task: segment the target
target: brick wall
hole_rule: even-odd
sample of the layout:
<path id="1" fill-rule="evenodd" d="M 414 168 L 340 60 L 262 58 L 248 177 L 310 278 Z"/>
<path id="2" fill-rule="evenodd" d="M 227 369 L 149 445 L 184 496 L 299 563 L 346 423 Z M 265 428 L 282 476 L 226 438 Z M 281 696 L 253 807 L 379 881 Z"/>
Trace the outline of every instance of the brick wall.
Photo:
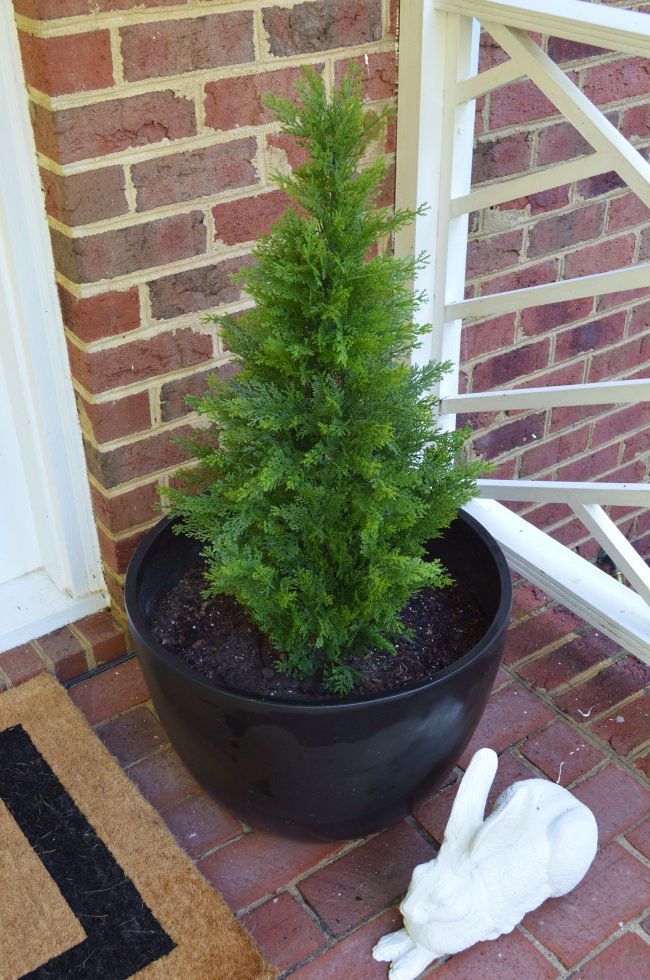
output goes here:
<path id="1" fill-rule="evenodd" d="M 254 238 L 280 214 L 287 201 L 273 187 L 269 173 L 295 163 L 297 150 L 281 135 L 261 101 L 265 91 L 288 94 L 303 64 L 316 65 L 331 85 L 352 57 L 364 71 L 367 98 L 380 105 L 395 98 L 395 3 L 390 0 L 311 0 L 303 3 L 207 0 L 14 0 L 71 363 L 106 576 L 119 610 L 124 570 L 142 532 L 160 518 L 153 508 L 159 484 L 166 485 L 185 456 L 176 441 L 192 424 L 184 396 L 201 391 L 209 371 L 229 372 L 228 357 L 214 326 L 199 322 L 205 311 L 238 311 L 245 303 L 229 276 L 247 260 Z M 394 154 L 394 129 L 385 150 Z"/>
<path id="2" fill-rule="evenodd" d="M 650 258 L 650 212 L 612 172 L 472 214 L 468 261 L 467 296 L 475 296 L 608 270 Z M 650 288 L 545 306 L 465 325 L 462 337 L 463 384 L 466 391 L 589 382 L 650 376 Z M 507 478 L 646 482 L 650 474 L 650 417 L 647 405 L 633 407 L 563 408 L 544 411 L 485 413 L 466 417 L 476 429 L 474 448 L 497 464 L 496 476 Z M 493 92 L 478 102 L 473 179 L 476 185 L 579 157 L 591 151 L 581 136 L 528 81 L 517 81 Z M 547 52 L 647 157 L 650 151 L 650 62 L 555 38 L 537 38 Z M 593 559 L 599 548 L 565 505 L 513 505 L 523 516 Z M 650 555 L 650 521 L 648 512 L 611 507 L 611 515 L 644 555 Z M 488 68 L 506 58 L 490 37 L 482 36 L 481 68 Z M 649 11 L 647 4 L 611 4 Z"/>
<path id="3" fill-rule="evenodd" d="M 73 374 L 107 581 L 119 608 L 124 570 L 141 533 L 155 521 L 156 486 L 170 481 L 184 456 L 175 439 L 193 424 L 184 396 L 201 391 L 208 371 L 229 372 L 228 356 L 214 327 L 200 323 L 201 312 L 242 309 L 244 302 L 229 276 L 247 260 L 253 239 L 281 212 L 285 202 L 268 175 L 296 162 L 296 149 L 280 135 L 260 100 L 265 91 L 288 93 L 302 64 L 317 65 L 331 84 L 352 56 L 364 70 L 367 98 L 381 104 L 394 98 L 398 0 L 238 0 L 14 0 Z M 472 216 L 468 282 L 469 295 L 562 278 L 648 257 L 650 240 L 646 211 L 610 173 Z M 636 376 L 645 373 L 650 359 L 649 290 L 542 308 L 466 326 L 463 335 L 463 374 L 467 390 Z M 643 480 L 648 476 L 648 438 L 641 409 L 606 407 L 473 416 L 476 448 L 498 463 L 498 475 L 574 479 Z M 488 95 L 478 106 L 474 180 L 479 183 L 585 153 L 583 141 L 525 81 Z M 543 45 L 607 111 L 621 129 L 643 147 L 650 146 L 650 74 L 645 63 L 546 38 Z M 536 522 L 592 557 L 594 548 L 564 507 L 523 508 Z M 650 537 L 649 516 L 618 510 L 613 514 L 646 548 Z M 483 68 L 501 59 L 500 51 L 486 40 L 482 52 Z M 395 152 L 393 127 L 384 150 Z"/>

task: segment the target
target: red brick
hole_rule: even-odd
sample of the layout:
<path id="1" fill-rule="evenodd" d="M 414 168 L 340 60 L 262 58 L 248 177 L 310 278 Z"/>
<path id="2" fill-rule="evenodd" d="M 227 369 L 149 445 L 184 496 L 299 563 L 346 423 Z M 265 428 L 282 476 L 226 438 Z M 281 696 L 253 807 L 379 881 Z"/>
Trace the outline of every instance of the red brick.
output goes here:
<path id="1" fill-rule="evenodd" d="M 26 82 L 31 86 L 50 96 L 107 88 L 113 85 L 114 79 L 109 30 L 100 30 L 54 37 L 38 37 L 18 31 Z"/>
<path id="2" fill-rule="evenodd" d="M 650 861 L 650 819 L 648 819 L 633 830 L 626 833 L 627 840 L 642 854 Z"/>
<path id="3" fill-rule="evenodd" d="M 567 427 L 572 427 L 593 417 L 598 410 L 591 406 L 571 406 L 562 408 L 553 409 L 551 415 L 551 420 L 550 431 L 554 432 Z"/>
<path id="4" fill-rule="evenodd" d="M 526 309 L 521 312 L 521 329 L 525 335 L 534 335 L 551 330 L 587 316 L 592 312 L 593 302 L 592 298 L 586 298 L 557 303 Z"/>
<path id="5" fill-rule="evenodd" d="M 167 746 L 155 754 L 128 767 L 128 775 L 151 805 L 159 811 L 198 791 L 198 787 L 195 781 L 171 747 Z"/>
<path id="6" fill-rule="evenodd" d="M 86 283 L 128 274 L 140 270 L 199 255 L 206 251 L 207 235 L 203 211 L 195 210 L 190 212 L 102 233 L 72 239 L 55 229 L 50 229 L 56 268 L 73 282 Z"/>
<path id="7" fill-rule="evenodd" d="M 593 481 L 609 471 L 617 462 L 619 446 L 611 446 L 597 452 L 593 452 L 557 469 L 557 479 L 568 481 Z"/>
<path id="8" fill-rule="evenodd" d="M 362 81 L 364 98 L 370 100 L 384 100 L 394 98 L 396 94 L 397 82 L 397 68 L 395 52 L 381 52 L 379 53 L 370 53 L 363 57 L 353 58 L 346 58 L 335 62 L 335 85 L 340 85 L 343 77 L 350 64 L 356 65 Z"/>
<path id="9" fill-rule="evenodd" d="M 647 224 L 650 217 L 650 210 L 635 194 L 631 193 L 622 197 L 609 201 L 608 221 L 607 226 L 608 233 L 616 232 L 638 224 Z"/>
<path id="10" fill-rule="evenodd" d="M 598 237 L 603 231 L 606 205 L 603 201 L 599 203 L 580 208 L 555 216 L 539 220 L 535 223 L 529 233 L 528 256 L 533 258 L 558 251 L 581 242 Z"/>
<path id="11" fill-rule="evenodd" d="M 215 376 L 221 381 L 225 381 L 237 374 L 239 370 L 239 366 L 233 362 L 229 362 L 209 371 L 200 372 L 184 378 L 175 379 L 164 384 L 161 388 L 160 394 L 161 420 L 164 422 L 173 420 L 187 414 L 192 410 L 187 404 L 186 399 L 190 396 L 200 396 L 207 389 L 209 377 Z"/>
<path id="12" fill-rule="evenodd" d="M 650 693 L 645 693 L 637 700 L 624 706 L 620 710 L 591 727 L 592 733 L 604 739 L 618 755 L 626 755 L 650 738 Z"/>
<path id="13" fill-rule="evenodd" d="M 559 259 L 552 259 L 512 270 L 498 277 L 492 278 L 481 284 L 480 291 L 481 295 L 496 293 L 530 287 L 556 281 L 558 273 Z"/>
<path id="14" fill-rule="evenodd" d="M 69 692 L 72 699 L 91 725 L 95 725 L 148 700 L 149 695 L 138 662 L 133 659 L 119 666 L 99 674 L 72 687 Z"/>
<path id="15" fill-rule="evenodd" d="M 121 399 L 95 404 L 87 402 L 78 394 L 77 401 L 81 416 L 86 419 L 90 427 L 95 441 L 99 444 L 149 429 L 151 422 L 148 392 L 140 392 Z"/>
<path id="16" fill-rule="evenodd" d="M 104 564 L 110 566 L 115 573 L 119 575 L 125 574 L 129 563 L 142 537 L 143 532 L 139 531 L 130 536 L 116 540 L 106 533 L 102 528 L 98 526 L 98 538 L 101 557 Z"/>
<path id="17" fill-rule="evenodd" d="M 241 835 L 243 831 L 241 824 L 215 801 L 203 793 L 188 797 L 162 812 L 165 822 L 180 845 L 191 858 L 195 859 L 225 842 Z"/>
<path id="18" fill-rule="evenodd" d="M 485 71 L 509 59 L 505 52 L 492 37 L 492 36 L 485 31 L 481 31 L 479 53 L 479 72 Z"/>
<path id="19" fill-rule="evenodd" d="M 116 534 L 126 530 L 131 527 L 150 522 L 156 513 L 155 507 L 159 501 L 159 496 L 156 483 L 149 483 L 113 497 L 105 497 L 94 485 L 90 486 L 94 513 L 108 531 Z"/>
<path id="20" fill-rule="evenodd" d="M 579 361 L 562 365 L 528 379 L 523 379 L 520 383 L 522 387 L 551 386 L 555 385 L 578 384 L 584 382 L 585 366 L 585 361 Z"/>
<path id="21" fill-rule="evenodd" d="M 602 670 L 594 677 L 557 698 L 556 702 L 559 708 L 581 723 L 592 721 L 602 712 L 610 710 L 619 702 L 640 690 L 650 682 L 650 667 L 644 665 L 635 658 L 630 656 Z"/>
<path id="22" fill-rule="evenodd" d="M 128 711 L 97 726 L 96 733 L 105 746 L 124 768 L 155 753 L 169 741 L 157 719 L 147 707 L 141 706 Z"/>
<path id="23" fill-rule="evenodd" d="M 564 520 L 572 514 L 571 509 L 567 505 L 559 503 L 550 503 L 535 507 L 526 513 L 526 519 L 536 527 L 545 531 Z"/>
<path id="24" fill-rule="evenodd" d="M 360 44 L 381 39 L 382 21 L 381 0 L 316 0 L 316 2 L 300 3 L 288 9 L 274 7 L 263 10 L 263 24 L 268 36 L 271 54 L 278 57 L 283 57 Z"/>
<path id="25" fill-rule="evenodd" d="M 599 550 L 599 546 L 592 547 L 593 539 L 589 537 L 588 533 L 579 519 L 576 518 L 553 529 L 549 532 L 555 540 L 571 549 L 575 548 L 576 552 L 591 561 L 595 560 L 597 554 Z"/>
<path id="26" fill-rule="evenodd" d="M 154 29 L 149 21 L 120 28 L 121 49 L 125 80 L 132 81 L 255 61 L 253 41 L 253 15 L 251 11 L 244 11 L 156 22 Z"/>
<path id="27" fill-rule="evenodd" d="M 37 104 L 32 104 L 31 109 L 37 148 L 46 156 L 60 164 L 64 164 L 92 157 L 99 157 L 130 148 L 196 135 L 196 122 L 194 102 L 167 90 L 138 95 L 84 106 L 51 111 Z"/>
<path id="28" fill-rule="evenodd" d="M 465 750 L 459 763 L 465 769 L 473 755 L 479 748 L 487 746 L 500 753 L 543 726 L 554 717 L 551 711 L 530 693 L 517 685 L 511 685 L 492 695 L 488 702 L 484 715 L 469 745 Z"/>
<path id="29" fill-rule="evenodd" d="M 90 472 L 101 485 L 108 489 L 138 477 L 143 477 L 180 464 L 188 459 L 188 453 L 179 445 L 179 441 L 192 430 L 187 427 L 182 427 L 171 432 L 164 432 L 144 438 L 114 449 L 103 452 L 86 443 L 86 460 Z"/>
<path id="30" fill-rule="evenodd" d="M 266 959 L 280 971 L 285 971 L 323 948 L 328 942 L 327 937 L 293 897 L 287 893 L 282 893 L 278 896 L 264 903 L 242 917 L 241 921 Z"/>
<path id="31" fill-rule="evenodd" d="M 315 865 L 336 853 L 342 845 L 330 843 L 294 841 L 255 831 L 203 859 L 197 866 L 203 875 L 219 892 L 233 910 L 239 911 L 264 898 L 308 871 Z"/>
<path id="32" fill-rule="evenodd" d="M 568 121 L 547 126 L 540 129 L 538 140 L 537 159 L 537 166 L 543 166 L 563 162 L 588 153 L 592 151 L 590 144 L 582 136 Z"/>
<path id="33" fill-rule="evenodd" d="M 538 611 L 545 606 L 551 601 L 550 597 L 540 588 L 531 582 L 526 581 L 522 581 L 518 583 L 513 583 L 513 589 L 511 619 L 513 623 L 522 618 L 529 613 Z"/>
<path id="34" fill-rule="evenodd" d="M 650 780 L 650 753 L 647 754 L 634 760 L 634 764 L 636 769 L 645 776 L 646 780 Z"/>
<path id="35" fill-rule="evenodd" d="M 610 765 L 577 785 L 572 791 L 575 797 L 589 807 L 597 820 L 599 836 L 599 846 L 604 846 L 650 812 L 650 792 L 637 781 L 614 765 Z"/>
<path id="36" fill-rule="evenodd" d="M 516 265 L 519 261 L 523 246 L 523 230 L 519 229 L 498 234 L 486 236 L 468 242 L 467 267 L 467 278 L 472 278 Z"/>
<path id="37" fill-rule="evenodd" d="M 645 459 L 650 449 L 650 430 L 644 428 L 643 430 L 625 438 L 623 445 L 623 453 L 621 461 L 626 462 L 635 459 L 640 456 Z M 647 408 L 638 406 L 639 410 L 638 415 L 638 424 L 641 425 L 645 424 L 645 412 L 647 412 Z"/>
<path id="38" fill-rule="evenodd" d="M 565 259 L 565 274 L 566 278 L 603 272 L 626 266 L 632 261 L 635 245 L 635 235 L 627 235 L 612 239 L 609 239 L 598 244 L 581 248 L 567 255 Z"/>
<path id="39" fill-rule="evenodd" d="M 14 0 L 14 7 L 17 12 L 29 17 L 45 20 L 88 14 L 89 10 L 88 0 Z M 182 3 L 184 0 L 93 0 L 92 11 L 97 12 L 128 9 L 135 7 L 156 7 Z"/>
<path id="40" fill-rule="evenodd" d="M 558 460 L 569 458 L 574 454 L 579 454 L 587 448 L 589 436 L 589 427 L 584 425 L 554 439 L 542 441 L 539 445 L 522 453 L 519 476 L 523 478 L 529 478 L 549 468 L 557 466 Z"/>
<path id="41" fill-rule="evenodd" d="M 71 631 L 68 627 L 63 627 L 39 638 L 36 642 L 38 648 L 52 665 L 58 679 L 64 682 L 73 678 L 78 677 L 87 672 L 90 666 L 84 649 L 78 638 Z"/>
<path id="42" fill-rule="evenodd" d="M 645 867 L 618 844 L 613 843 L 597 856 L 585 879 L 569 894 L 557 899 L 550 899 L 542 906 L 524 918 L 523 925 L 567 967 L 575 966 L 585 956 L 619 928 L 619 922 L 626 922 L 633 918 L 650 903 L 650 881 Z"/>
<path id="43" fill-rule="evenodd" d="M 602 635 L 596 643 L 587 636 L 574 639 L 551 652 L 518 668 L 519 675 L 536 689 L 543 691 L 552 690 L 571 681 L 585 671 L 604 660 L 608 655 L 618 651 L 619 646 Z"/>
<path id="44" fill-rule="evenodd" d="M 633 309 L 628 329 L 629 335 L 645 332 L 650 325 L 650 303 L 645 303 Z"/>
<path id="45" fill-rule="evenodd" d="M 128 10 L 132 8 L 144 7 L 148 8 L 173 5 L 181 5 L 187 0 L 93 0 L 94 8 L 99 12 L 109 11 Z"/>
<path id="46" fill-rule="evenodd" d="M 376 961 L 372 958 L 372 949 L 382 936 L 402 927 L 402 919 L 396 909 L 390 909 L 383 913 L 294 972 L 290 975 L 299 980 L 342 980 L 342 978 L 356 978 L 366 980 L 386 980 L 387 964 Z"/>
<path id="47" fill-rule="evenodd" d="M 540 413 L 522 418 L 493 430 L 474 440 L 474 447 L 477 453 L 489 459 L 502 453 L 510 451 L 528 442 L 534 438 L 538 438 L 543 434 L 544 424 L 544 414 Z"/>
<path id="48" fill-rule="evenodd" d="M 637 300 L 645 298 L 650 294 L 649 288 L 640 288 L 635 290 L 626 290 L 607 294 L 603 294 L 597 298 L 597 310 L 604 310 L 610 309 L 615 306 L 627 305 Z"/>
<path id="49" fill-rule="evenodd" d="M 488 138 L 477 141 L 474 148 L 472 179 L 472 183 L 477 183 L 526 171 L 531 163 L 531 139 L 527 133 L 521 132 L 501 138 Z"/>
<path id="50" fill-rule="evenodd" d="M 629 342 L 618 347 L 592 356 L 588 377 L 589 381 L 607 380 L 622 375 L 634 376 L 635 369 L 650 360 L 650 335 L 639 335 Z"/>
<path id="51" fill-rule="evenodd" d="M 579 195 L 585 200 L 607 194 L 621 187 L 625 186 L 625 182 L 616 171 L 610 171 L 602 174 L 598 174 L 578 182 L 576 188 Z"/>
<path id="52" fill-rule="evenodd" d="M 520 748 L 521 753 L 549 778 L 563 786 L 567 786 L 583 776 L 603 760 L 603 754 L 563 722 L 557 722 L 538 734 L 528 739 Z"/>
<path id="53" fill-rule="evenodd" d="M 617 342 L 624 338 L 626 315 L 624 311 L 590 322 L 562 332 L 557 336 L 555 360 L 568 359 Z"/>
<path id="54" fill-rule="evenodd" d="M 290 68 L 275 71 L 218 80 L 208 83 L 205 87 L 205 112 L 206 124 L 216 130 L 222 131 L 235 129 L 241 126 L 256 126 L 274 121 L 273 113 L 264 104 L 264 96 L 268 93 L 281 97 L 288 97 L 294 95 L 294 86 L 300 77 L 300 68 Z"/>
<path id="55" fill-rule="evenodd" d="M 650 90 L 650 65 L 645 58 L 627 56 L 619 60 L 587 68 L 584 74 L 582 87 L 585 94 L 596 105 L 612 102 L 648 94 Z"/>
<path id="56" fill-rule="evenodd" d="M 399 21 L 399 10 L 400 0 L 390 0 L 389 15 L 390 19 L 389 28 L 390 34 L 395 35 L 398 33 Z"/>
<path id="57" fill-rule="evenodd" d="M 560 64 L 567 61 L 580 60 L 596 56 L 601 56 L 607 52 L 598 47 L 568 39 L 553 37 L 548 37 L 548 54 L 556 63 Z"/>
<path id="58" fill-rule="evenodd" d="M 46 669 L 45 663 L 39 656 L 34 646 L 29 642 L 0 653 L 0 669 L 6 674 L 13 685 L 17 685 L 32 678 Z"/>
<path id="59" fill-rule="evenodd" d="M 641 233 L 641 237 L 639 251 L 639 261 L 647 261 L 650 257 L 650 237 L 647 226 Z"/>
<path id="60" fill-rule="evenodd" d="M 647 974 L 650 967 L 650 944 L 643 941 L 637 934 L 629 933 L 604 948 L 599 954 L 574 973 L 575 980 L 611 980 L 615 977 L 641 977 Z"/>
<path id="61" fill-rule="evenodd" d="M 634 140 L 636 138 L 646 140 L 650 135 L 650 106 L 645 100 L 642 104 L 630 107 L 623 112 L 620 129 L 623 135 L 628 139 Z"/>
<path id="62" fill-rule="evenodd" d="M 165 332 L 117 346 L 98 351 L 86 351 L 70 344 L 70 357 L 73 376 L 88 392 L 96 394 L 211 360 L 212 354 L 212 338 L 207 334 L 199 333 L 189 328 Z"/>
<path id="63" fill-rule="evenodd" d="M 334 935 L 341 935 L 393 902 L 405 891 L 409 883 L 413 866 L 433 858 L 434 851 L 412 827 L 402 822 L 367 841 L 299 883 L 300 892 Z"/>
<path id="64" fill-rule="evenodd" d="M 232 277 L 250 262 L 245 258 L 233 258 L 203 267 L 162 277 L 149 284 L 152 314 L 155 319 L 162 320 L 194 312 L 199 312 L 238 300 L 241 295 L 241 288 Z"/>
<path id="65" fill-rule="evenodd" d="M 498 978 L 504 980 L 552 980 L 558 976 L 557 969 L 516 929 L 508 935 L 502 935 L 497 940 L 479 943 L 471 948 L 453 956 L 432 975 L 448 980 L 472 980 L 480 978 Z"/>
<path id="66" fill-rule="evenodd" d="M 570 202 L 570 195 L 571 185 L 562 185 L 562 186 L 499 204 L 498 208 L 503 211 L 528 209 L 531 216 L 537 215 L 566 207 Z"/>
<path id="67" fill-rule="evenodd" d="M 291 201 L 283 191 L 278 190 L 217 205 L 211 209 L 215 220 L 215 241 L 231 245 L 249 242 L 270 231 L 272 226 L 282 215 Z"/>
<path id="68" fill-rule="evenodd" d="M 83 342 L 88 343 L 110 336 L 115 336 L 136 329 L 140 326 L 140 311 L 138 290 L 134 287 L 126 291 L 101 293 L 88 298 L 77 298 L 59 285 L 59 295 L 64 323 L 68 329 Z"/>
<path id="69" fill-rule="evenodd" d="M 467 361 L 491 351 L 512 345 L 515 339 L 515 314 L 509 314 L 478 323 L 464 323 L 461 341 L 461 356 L 463 361 Z"/>
<path id="70" fill-rule="evenodd" d="M 275 160 L 274 151 L 280 151 L 283 156 L 283 163 L 287 166 L 293 169 L 303 164 L 306 160 L 307 154 L 305 149 L 297 144 L 293 137 L 281 132 L 279 133 L 267 133 L 266 138 L 267 147 L 271 148 L 271 161 Z M 276 165 L 276 169 L 282 170 L 284 167 Z"/>
<path id="71" fill-rule="evenodd" d="M 537 343 L 521 345 L 516 349 L 481 360 L 475 367 L 473 371 L 473 390 L 480 391 L 503 387 L 516 379 L 544 368 L 548 364 L 550 349 L 550 339 L 545 339 Z"/>
<path id="72" fill-rule="evenodd" d="M 490 128 L 495 129 L 518 124 L 527 123 L 550 116 L 555 116 L 558 112 L 557 108 L 544 96 L 534 83 L 528 80 L 523 80 L 504 85 L 492 93 L 490 112 Z"/>
<path id="73" fill-rule="evenodd" d="M 639 406 L 631 406 L 612 412 L 594 424 L 592 438 L 592 445 L 596 446 L 621 437 L 631 429 L 638 425 L 642 420 L 639 414 Z"/>
<path id="74" fill-rule="evenodd" d="M 14 7 L 16 12 L 25 16 L 40 19 L 51 19 L 86 14 L 88 11 L 87 0 L 14 0 Z"/>
<path id="75" fill-rule="evenodd" d="M 41 168 L 41 181 L 45 196 L 45 204 L 48 214 L 70 227 L 81 225 L 123 214 L 129 210 L 125 192 L 125 178 L 123 168 L 114 166 L 66 176 L 62 176 Z"/>
<path id="76" fill-rule="evenodd" d="M 133 165 L 131 171 L 133 182 L 136 189 L 137 210 L 141 211 L 167 204 L 208 196 L 230 189 L 257 184 L 258 178 L 254 163 L 258 143 L 253 137 L 196 150 L 160 157 Z"/>
<path id="77" fill-rule="evenodd" d="M 512 664 L 558 640 L 562 639 L 582 624 L 581 620 L 572 613 L 561 607 L 555 607 L 531 618 L 509 630 L 506 639 L 506 645 L 503 659 L 505 664 Z"/>

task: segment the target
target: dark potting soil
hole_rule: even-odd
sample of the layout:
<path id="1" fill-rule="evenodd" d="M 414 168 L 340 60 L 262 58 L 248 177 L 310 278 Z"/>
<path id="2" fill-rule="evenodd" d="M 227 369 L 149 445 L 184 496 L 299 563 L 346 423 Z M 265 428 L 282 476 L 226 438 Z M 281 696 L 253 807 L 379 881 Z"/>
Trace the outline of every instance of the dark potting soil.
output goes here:
<path id="1" fill-rule="evenodd" d="M 202 565 L 191 568 L 159 602 L 152 615 L 151 629 L 158 642 L 209 681 L 251 694 L 299 700 L 327 700 L 335 696 L 324 690 L 317 675 L 301 681 L 292 679 L 273 669 L 279 656 L 239 603 L 231 596 L 221 595 L 205 599 L 201 594 L 205 587 Z M 353 698 L 392 691 L 423 680 L 454 662 L 475 645 L 487 629 L 487 621 L 466 589 L 456 582 L 441 590 L 425 589 L 415 595 L 402 611 L 400 619 L 413 634 L 411 639 L 397 639 L 394 653 L 371 651 L 366 656 L 349 656 L 346 662 L 361 675 L 349 697 Z"/>

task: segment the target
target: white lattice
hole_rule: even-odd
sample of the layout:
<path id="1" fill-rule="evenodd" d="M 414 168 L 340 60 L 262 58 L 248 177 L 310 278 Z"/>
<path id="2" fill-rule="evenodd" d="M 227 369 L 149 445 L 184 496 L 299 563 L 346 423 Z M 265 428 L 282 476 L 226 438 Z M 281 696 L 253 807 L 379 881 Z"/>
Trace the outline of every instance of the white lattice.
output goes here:
<path id="1" fill-rule="evenodd" d="M 526 32 L 537 32 L 650 58 L 650 15 L 574 0 L 410 0 L 401 11 L 397 176 L 397 206 L 413 208 L 426 201 L 431 210 L 395 243 L 399 253 L 427 251 L 432 263 L 416 282 L 429 298 L 420 312 L 421 322 L 434 325 L 418 356 L 421 362 L 434 358 L 451 360 L 457 368 L 440 383 L 441 425 L 453 428 L 456 412 L 538 409 L 575 405 L 632 404 L 650 401 L 650 379 L 459 394 L 457 387 L 462 320 L 497 315 L 536 306 L 650 286 L 650 263 L 543 285 L 465 299 L 464 292 L 468 213 L 595 175 L 615 170 L 642 202 L 650 207 L 650 164 Z M 650 487 L 634 485 L 482 480 L 481 496 L 468 507 L 495 535 L 504 548 L 513 567 L 650 664 L 650 570 L 601 507 L 608 504 L 649 507 Z M 475 98 L 524 76 L 530 80 L 594 148 L 589 156 L 471 190 L 470 173 Z M 496 499 L 565 502 L 617 564 L 632 587 L 622 585 L 503 506 Z M 477 75 L 479 22 L 509 56 L 509 60 Z"/>

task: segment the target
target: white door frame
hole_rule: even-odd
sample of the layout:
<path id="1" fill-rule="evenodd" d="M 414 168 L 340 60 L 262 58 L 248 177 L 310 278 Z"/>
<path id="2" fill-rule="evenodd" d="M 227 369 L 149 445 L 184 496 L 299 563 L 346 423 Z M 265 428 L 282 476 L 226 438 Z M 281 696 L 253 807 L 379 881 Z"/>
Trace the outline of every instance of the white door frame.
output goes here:
<path id="1" fill-rule="evenodd" d="M 41 569 L 0 587 L 0 652 L 107 606 L 82 443 L 55 280 L 55 273 L 36 160 L 36 154 L 28 111 L 28 101 L 11 4 L 0 4 L 0 90 L 2 94 L 3 137 L 0 143 L 0 351 L 7 378 L 15 428 L 21 449 L 21 461 L 30 491 L 30 503 L 41 555 Z"/>

